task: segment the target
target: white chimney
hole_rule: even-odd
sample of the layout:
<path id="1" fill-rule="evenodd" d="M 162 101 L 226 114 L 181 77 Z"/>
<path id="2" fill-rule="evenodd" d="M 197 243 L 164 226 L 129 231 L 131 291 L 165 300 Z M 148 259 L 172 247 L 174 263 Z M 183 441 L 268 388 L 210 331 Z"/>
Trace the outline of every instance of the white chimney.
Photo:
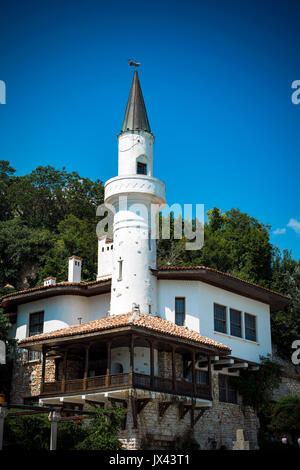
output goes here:
<path id="1" fill-rule="evenodd" d="M 82 262 L 81 258 L 78 257 L 73 255 L 74 256 L 69 257 L 68 277 L 68 282 L 73 283 L 80 283 L 81 281 L 81 268 Z"/>
<path id="2" fill-rule="evenodd" d="M 43 280 L 44 282 L 44 286 L 46 286 L 55 285 L 56 283 L 56 278 L 54 277 L 50 277 L 52 276 L 48 277 Z"/>

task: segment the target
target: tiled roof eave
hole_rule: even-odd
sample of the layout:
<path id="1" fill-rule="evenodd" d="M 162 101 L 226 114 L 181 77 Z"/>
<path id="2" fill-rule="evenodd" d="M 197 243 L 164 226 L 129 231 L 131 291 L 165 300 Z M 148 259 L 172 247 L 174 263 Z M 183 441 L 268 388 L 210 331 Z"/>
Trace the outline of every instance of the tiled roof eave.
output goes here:
<path id="1" fill-rule="evenodd" d="M 32 337 L 26 338 L 19 342 L 19 347 L 30 347 L 39 344 L 56 341 L 58 342 L 73 338 L 85 337 L 108 334 L 117 330 L 130 330 L 142 333 L 148 336 L 157 336 L 166 338 L 171 341 L 175 341 L 211 351 L 218 351 L 226 354 L 230 354 L 230 348 L 209 338 L 204 337 L 198 333 L 191 330 L 187 330 L 161 318 L 143 314 L 140 314 L 132 321 L 132 313 L 112 317 L 107 317 L 88 323 L 46 333 Z"/>

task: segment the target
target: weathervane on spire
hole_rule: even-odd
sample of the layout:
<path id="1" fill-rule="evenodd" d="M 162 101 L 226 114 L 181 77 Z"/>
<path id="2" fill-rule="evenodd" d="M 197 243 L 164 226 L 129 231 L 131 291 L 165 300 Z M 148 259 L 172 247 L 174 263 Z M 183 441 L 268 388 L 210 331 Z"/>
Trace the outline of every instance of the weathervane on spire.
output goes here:
<path id="1" fill-rule="evenodd" d="M 129 66 L 134 66 L 136 68 L 141 64 L 130 59 L 128 59 Z"/>

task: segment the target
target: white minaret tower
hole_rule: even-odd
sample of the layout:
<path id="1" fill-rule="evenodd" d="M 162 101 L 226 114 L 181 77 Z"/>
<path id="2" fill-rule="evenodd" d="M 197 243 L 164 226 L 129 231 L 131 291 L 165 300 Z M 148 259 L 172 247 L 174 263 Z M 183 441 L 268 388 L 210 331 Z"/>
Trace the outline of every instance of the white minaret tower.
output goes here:
<path id="1" fill-rule="evenodd" d="M 121 132 L 118 137 L 118 176 L 107 181 L 105 185 L 105 203 L 113 206 L 115 211 L 113 233 L 113 257 L 111 303 L 111 315 L 127 313 L 133 311 L 134 305 L 138 305 L 141 313 L 157 313 L 156 279 L 150 270 L 156 268 L 156 240 L 151 238 L 151 210 L 155 207 L 158 212 L 165 204 L 165 184 L 153 176 L 153 149 L 154 137 L 151 132 L 138 76 L 137 70 L 135 69 L 133 80 Z"/>

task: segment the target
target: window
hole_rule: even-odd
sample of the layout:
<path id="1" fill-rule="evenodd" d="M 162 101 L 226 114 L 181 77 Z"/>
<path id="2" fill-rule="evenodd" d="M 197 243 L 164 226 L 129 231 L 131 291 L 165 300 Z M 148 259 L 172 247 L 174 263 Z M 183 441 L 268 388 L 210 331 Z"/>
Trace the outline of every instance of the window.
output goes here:
<path id="1" fill-rule="evenodd" d="M 29 319 L 29 327 L 28 336 L 32 336 L 40 334 L 44 333 L 43 332 L 44 316 L 44 312 L 36 312 L 38 313 L 34 313 L 30 314 Z M 41 353 L 36 351 L 28 351 L 28 359 L 29 361 L 34 360 L 39 360 L 41 357 Z"/>
<path id="2" fill-rule="evenodd" d="M 32 336 L 37 335 L 43 333 L 44 316 L 44 312 L 36 312 L 38 313 L 34 313 L 30 314 L 29 319 L 29 332 L 28 336 Z"/>
<path id="3" fill-rule="evenodd" d="M 215 331 L 225 333 L 227 333 L 226 316 L 226 307 L 221 305 L 215 304 L 214 305 L 214 327 Z"/>
<path id="4" fill-rule="evenodd" d="M 175 300 L 175 324 L 180 326 L 184 326 L 185 320 L 185 298 L 180 297 L 176 297 Z"/>
<path id="5" fill-rule="evenodd" d="M 256 317 L 253 315 L 246 313 L 245 314 L 245 338 L 252 341 L 256 341 L 256 336 L 257 338 L 256 331 Z"/>
<path id="6" fill-rule="evenodd" d="M 195 376 L 196 384 L 204 385 L 208 385 L 208 373 L 207 371 L 195 370 Z"/>
<path id="7" fill-rule="evenodd" d="M 119 265 L 119 274 L 118 281 L 121 281 L 122 279 L 122 274 L 123 264 L 123 260 L 120 260 L 118 261 Z"/>
<path id="8" fill-rule="evenodd" d="M 233 403 L 238 403 L 237 396 L 237 392 L 234 386 L 233 387 L 232 378 L 229 376 L 219 374 L 218 378 L 219 384 L 219 400 L 220 402 Z"/>
<path id="9" fill-rule="evenodd" d="M 141 162 L 137 162 L 137 174 L 140 174 L 147 175 L 147 164 Z"/>
<path id="10" fill-rule="evenodd" d="M 196 369 L 195 370 L 195 380 L 196 384 L 201 385 L 208 385 L 208 373 L 209 372 Z M 192 382 L 192 370 L 190 369 L 187 376 L 189 382 Z"/>
<path id="11" fill-rule="evenodd" d="M 242 337 L 241 318 L 241 312 L 234 309 L 230 309 L 230 334 L 233 336 Z"/>

